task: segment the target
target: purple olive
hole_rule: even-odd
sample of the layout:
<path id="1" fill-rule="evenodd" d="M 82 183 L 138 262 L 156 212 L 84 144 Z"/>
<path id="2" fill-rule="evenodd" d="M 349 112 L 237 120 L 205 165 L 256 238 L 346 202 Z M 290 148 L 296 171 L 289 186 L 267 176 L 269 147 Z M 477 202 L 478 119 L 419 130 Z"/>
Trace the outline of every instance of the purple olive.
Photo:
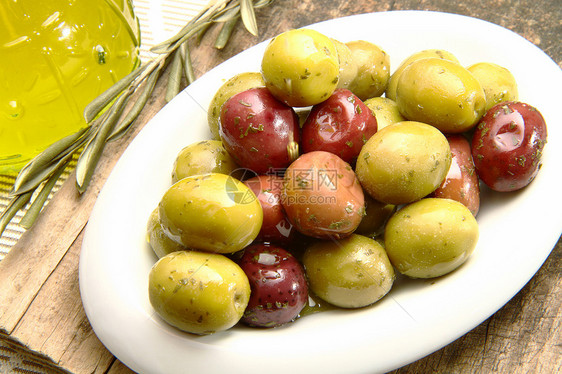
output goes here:
<path id="1" fill-rule="evenodd" d="M 267 244 L 254 244 L 246 248 L 238 263 L 246 274 L 250 282 L 251 290 L 250 300 L 241 321 L 246 324 L 255 327 L 275 327 L 292 321 L 296 319 L 308 300 L 308 288 L 303 267 L 296 258 L 286 250 L 278 246 Z"/>
<path id="2" fill-rule="evenodd" d="M 271 168 L 286 168 L 292 160 L 288 147 L 299 142 L 300 134 L 298 119 L 294 109 L 279 101 L 264 87 L 248 89 L 233 96 L 221 108 L 219 133 L 225 148 L 237 163 L 242 167 L 250 169 L 259 174 L 267 172 Z"/>

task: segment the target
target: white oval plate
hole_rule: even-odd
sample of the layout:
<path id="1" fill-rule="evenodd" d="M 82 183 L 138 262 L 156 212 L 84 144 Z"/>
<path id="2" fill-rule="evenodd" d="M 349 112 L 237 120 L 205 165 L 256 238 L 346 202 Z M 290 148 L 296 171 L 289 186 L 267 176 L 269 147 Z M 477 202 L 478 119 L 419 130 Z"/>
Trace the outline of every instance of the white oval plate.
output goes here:
<path id="1" fill-rule="evenodd" d="M 265 43 L 253 47 L 220 65 L 195 82 L 158 113 L 134 140 L 117 164 L 100 194 L 87 227 L 80 260 L 80 289 L 84 307 L 96 335 L 112 353 L 133 370 L 143 373 L 194 373 L 257 372 L 282 373 L 296 369 L 300 372 L 342 373 L 383 372 L 408 364 L 446 345 L 477 326 L 511 299 L 530 279 L 548 256 L 562 232 L 562 200 L 559 195 L 561 176 L 556 162 L 562 160 L 562 136 L 559 124 L 559 89 L 562 85 L 562 75 L 559 68 L 546 54 L 518 35 L 496 25 L 464 16 L 422 11 L 397 11 L 345 17 L 308 26 L 342 41 L 364 39 L 379 45 L 390 55 L 393 70 L 409 54 L 423 49 L 438 48 L 453 52 L 465 66 L 480 61 L 491 61 L 508 68 L 518 81 L 521 100 L 537 107 L 550 125 L 543 167 L 533 183 L 520 192 L 501 194 L 484 191 L 479 215 L 480 239 L 474 254 L 466 264 L 451 274 L 435 281 L 399 280 L 384 299 L 372 306 L 358 310 L 326 312 L 302 318 L 285 327 L 267 330 L 238 326 L 226 332 L 200 337 L 181 332 L 165 324 L 151 308 L 147 294 L 147 275 L 156 259 L 146 242 L 146 221 L 170 183 L 171 168 L 176 155 L 185 145 L 210 137 L 206 122 L 206 108 L 215 92 L 225 80 L 242 71 L 258 71 Z"/>

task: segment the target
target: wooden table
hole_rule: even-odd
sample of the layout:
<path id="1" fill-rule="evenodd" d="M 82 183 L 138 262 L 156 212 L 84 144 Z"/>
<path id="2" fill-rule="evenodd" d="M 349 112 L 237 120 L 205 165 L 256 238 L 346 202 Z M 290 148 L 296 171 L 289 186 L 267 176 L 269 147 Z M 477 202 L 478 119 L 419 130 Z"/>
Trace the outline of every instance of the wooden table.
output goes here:
<path id="1" fill-rule="evenodd" d="M 14 349 L 24 349 L 34 354 L 36 372 L 109 373 L 129 373 L 128 369 L 108 352 L 94 334 L 83 311 L 79 295 L 77 266 L 84 227 L 97 196 L 113 166 L 128 144 L 148 120 L 164 106 L 161 83 L 132 132 L 122 140 L 110 144 L 101 161 L 91 187 L 84 195 L 78 196 L 71 178 L 58 192 L 32 230 L 28 231 L 0 264 L 0 330 L 5 341 Z M 399 373 L 532 373 L 553 373 L 561 371 L 562 361 L 561 315 L 562 289 L 560 270 L 562 263 L 562 241 L 559 240 L 546 262 L 526 286 L 504 307 L 469 333 L 439 351 L 394 372 Z M 499 0 L 461 1 L 439 0 L 347 1 L 319 0 L 277 0 L 274 4 L 257 12 L 261 36 L 252 38 L 239 24 L 228 46 L 221 52 L 204 43 L 192 52 L 197 76 L 201 75 L 221 62 L 257 43 L 289 29 L 342 16 L 371 12 L 409 9 L 442 11 L 477 17 L 503 26 L 523 36 L 546 52 L 558 65 L 562 67 L 562 48 L 559 41 L 562 34 L 562 3 L 558 0 Z M 561 219 L 556 211 L 551 219 Z"/>

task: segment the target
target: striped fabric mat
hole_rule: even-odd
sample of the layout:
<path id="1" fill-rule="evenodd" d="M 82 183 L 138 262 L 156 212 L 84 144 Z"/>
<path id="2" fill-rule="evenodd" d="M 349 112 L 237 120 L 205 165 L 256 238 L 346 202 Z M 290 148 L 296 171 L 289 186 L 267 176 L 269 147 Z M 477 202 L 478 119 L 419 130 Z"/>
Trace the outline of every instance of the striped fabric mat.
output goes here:
<path id="1" fill-rule="evenodd" d="M 0 239 L 0 260 L 3 259 L 13 245 L 14 245 L 25 230 L 19 226 L 19 222 L 21 219 L 23 214 L 20 211 L 8 225 Z M 0 175 L 0 212 L 4 212 L 10 201 L 9 196 L 9 192 L 11 189 L 15 180 L 15 175 Z"/>
<path id="2" fill-rule="evenodd" d="M 141 49 L 140 54 L 141 60 L 145 61 L 150 58 L 149 50 L 152 46 L 169 38 L 179 31 L 185 24 L 190 19 L 199 13 L 209 1 L 207 0 L 133 0 L 136 15 L 139 19 L 141 30 Z M 18 225 L 23 215 L 23 211 L 18 213 L 7 227 L 4 233 L 0 238 L 0 261 L 2 260 L 21 236 L 25 230 Z M 10 201 L 9 194 L 15 180 L 16 175 L 0 175 L 0 212 L 4 211 Z M 55 187 L 54 191 L 58 190 L 63 182 L 67 179 L 71 169 L 65 172 Z"/>

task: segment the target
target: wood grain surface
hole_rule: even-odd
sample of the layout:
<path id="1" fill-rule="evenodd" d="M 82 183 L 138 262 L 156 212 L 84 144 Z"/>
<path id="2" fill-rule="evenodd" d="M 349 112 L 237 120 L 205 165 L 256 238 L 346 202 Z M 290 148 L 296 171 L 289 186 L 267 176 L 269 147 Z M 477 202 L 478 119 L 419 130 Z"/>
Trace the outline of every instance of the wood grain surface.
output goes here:
<path id="1" fill-rule="evenodd" d="M 96 198 L 116 162 L 134 136 L 164 105 L 163 88 L 160 82 L 148 106 L 127 136 L 110 144 L 100 163 L 91 186 L 84 195 L 78 196 L 71 177 L 60 189 L 33 228 L 24 235 L 0 264 L 0 333 L 9 343 L 31 351 L 46 364 L 44 372 L 98 373 L 129 374 L 129 369 L 108 352 L 94 334 L 83 311 L 78 287 L 78 261 L 83 231 Z M 469 333 L 436 352 L 392 373 L 559 373 L 562 366 L 562 342 L 560 324 L 562 313 L 562 282 L 560 276 L 562 245 L 560 239 L 546 262 L 526 286 L 505 306 Z M 306 1 L 276 0 L 271 6 L 257 10 L 260 37 L 253 37 L 238 25 L 228 46 L 220 51 L 212 47 L 212 37 L 216 30 L 210 30 L 210 39 L 192 50 L 195 72 L 198 76 L 245 49 L 289 29 L 343 16 L 370 12 L 413 9 L 441 11 L 477 17 L 503 26 L 523 36 L 546 52 L 558 65 L 562 67 L 562 48 L 559 41 L 562 34 L 562 5 L 560 1 L 536 0 L 482 0 L 453 2 L 444 0 L 349 1 L 315 0 Z"/>

